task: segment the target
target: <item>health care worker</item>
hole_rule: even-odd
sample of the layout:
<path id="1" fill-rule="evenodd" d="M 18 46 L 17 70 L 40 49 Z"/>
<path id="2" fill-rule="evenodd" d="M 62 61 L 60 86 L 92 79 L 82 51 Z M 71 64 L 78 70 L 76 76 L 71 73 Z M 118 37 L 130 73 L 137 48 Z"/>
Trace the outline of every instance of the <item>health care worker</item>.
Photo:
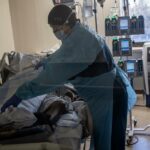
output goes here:
<path id="1" fill-rule="evenodd" d="M 68 82 L 72 83 L 78 91 L 81 96 L 85 99 L 90 109 L 93 119 L 93 130 L 91 146 L 91 150 L 125 150 L 125 132 L 126 128 L 127 108 L 127 102 L 129 103 L 130 98 L 130 102 L 134 103 L 135 99 L 135 94 L 126 77 L 124 73 L 118 68 L 114 65 L 113 59 L 107 46 L 103 38 L 88 28 L 80 24 L 76 17 L 75 13 L 68 7 L 64 5 L 56 5 L 50 12 L 48 18 L 48 24 L 51 26 L 56 37 L 62 41 L 61 47 L 53 54 L 48 57 L 44 64 L 44 68 L 37 78 L 29 82 L 24 84 L 16 91 L 15 95 L 10 98 L 2 107 L 2 112 L 11 105 L 16 106 L 23 100 L 50 92 L 56 88 Z"/>

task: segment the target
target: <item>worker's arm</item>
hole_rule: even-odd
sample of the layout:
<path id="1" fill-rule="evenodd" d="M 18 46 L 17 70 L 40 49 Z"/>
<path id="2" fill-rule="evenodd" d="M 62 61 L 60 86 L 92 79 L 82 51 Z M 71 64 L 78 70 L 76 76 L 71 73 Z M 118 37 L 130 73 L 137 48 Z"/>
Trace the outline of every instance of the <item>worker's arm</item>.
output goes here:
<path id="1" fill-rule="evenodd" d="M 45 68 L 36 79 L 32 80 L 32 81 L 27 83 L 22 86 L 17 90 L 16 95 L 22 99 L 26 99 L 39 95 L 51 92 L 53 89 L 58 87 L 63 84 L 69 79 L 77 74 L 81 72 L 85 69 L 92 63 L 93 63 L 97 56 L 97 55 L 101 49 L 99 46 L 98 42 L 95 37 L 87 34 L 86 38 L 74 38 L 79 36 L 70 37 L 65 41 L 57 52 L 52 56 L 50 60 L 48 60 L 44 68 Z"/>
<path id="2" fill-rule="evenodd" d="M 14 95 L 9 99 L 8 99 L 6 103 L 2 106 L 1 111 L 4 112 L 6 108 L 7 108 L 12 105 L 12 106 L 17 107 L 17 106 L 22 100 L 26 100 L 30 98 L 50 92 L 56 88 L 59 87 L 64 84 L 67 80 L 80 72 L 85 69 L 88 65 L 88 63 L 80 63 L 62 62 L 63 63 L 57 62 L 49 61 L 45 66 L 43 71 L 39 74 L 37 78 L 24 84 L 20 87 L 18 89 Z"/>
<path id="3" fill-rule="evenodd" d="M 22 99 L 26 99 L 40 95 L 51 92 L 54 89 L 58 87 L 59 87 L 70 78 L 86 68 L 89 65 L 86 63 L 51 63 L 51 62 L 47 64 L 45 68 L 39 75 L 37 78 L 31 81 L 26 83 L 17 90 L 16 95 L 18 97 Z"/>

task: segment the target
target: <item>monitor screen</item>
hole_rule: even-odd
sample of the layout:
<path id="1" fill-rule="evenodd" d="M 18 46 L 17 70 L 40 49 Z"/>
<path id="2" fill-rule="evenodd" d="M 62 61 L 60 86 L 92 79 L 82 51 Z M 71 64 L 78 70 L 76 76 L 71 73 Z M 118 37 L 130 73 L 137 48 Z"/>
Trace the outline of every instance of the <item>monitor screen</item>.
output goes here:
<path id="1" fill-rule="evenodd" d="M 121 43 L 121 50 L 124 51 L 129 51 L 130 49 L 129 40 L 122 40 Z"/>
<path id="2" fill-rule="evenodd" d="M 128 20 L 129 22 L 128 18 L 120 18 L 120 30 L 128 30 L 129 26 Z"/>
<path id="3" fill-rule="evenodd" d="M 134 73 L 135 71 L 135 69 L 134 62 L 127 62 L 127 72 L 130 73 Z"/>

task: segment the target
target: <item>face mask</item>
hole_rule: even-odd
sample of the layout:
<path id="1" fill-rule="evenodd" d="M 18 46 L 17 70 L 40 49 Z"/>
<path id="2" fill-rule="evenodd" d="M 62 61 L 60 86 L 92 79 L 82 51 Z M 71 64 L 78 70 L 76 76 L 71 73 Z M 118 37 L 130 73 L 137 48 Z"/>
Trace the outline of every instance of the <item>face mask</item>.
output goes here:
<path id="1" fill-rule="evenodd" d="M 65 31 L 60 30 L 54 33 L 56 37 L 60 40 L 64 40 L 67 36 L 64 32 Z"/>
<path id="2" fill-rule="evenodd" d="M 62 30 L 60 30 L 54 33 L 57 38 L 62 41 L 63 40 L 68 36 L 63 32 L 65 31 Z M 68 23 L 68 20 L 72 14 L 72 12 L 71 12 L 65 22 L 62 26 Z"/>

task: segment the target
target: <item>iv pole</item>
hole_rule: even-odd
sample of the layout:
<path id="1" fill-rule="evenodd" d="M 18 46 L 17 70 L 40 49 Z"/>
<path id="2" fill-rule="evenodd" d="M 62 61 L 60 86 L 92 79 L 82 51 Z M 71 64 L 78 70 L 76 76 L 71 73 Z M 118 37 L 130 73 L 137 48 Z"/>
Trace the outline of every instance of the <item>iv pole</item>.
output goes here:
<path id="1" fill-rule="evenodd" d="M 94 7 L 93 11 L 95 16 L 95 28 L 97 33 L 98 33 L 98 29 L 97 16 L 97 4 L 96 0 L 94 0 Z"/>
<path id="2" fill-rule="evenodd" d="M 124 12 L 125 16 L 129 16 L 129 4 L 128 0 L 123 0 L 124 1 L 124 5 L 123 9 L 124 7 Z"/>
<path id="3" fill-rule="evenodd" d="M 105 0 L 94 0 L 94 7 L 93 11 L 95 16 L 95 26 L 96 32 L 98 32 L 98 28 L 97 17 L 97 1 L 99 3 L 102 8 L 103 8 L 103 2 L 104 4 Z"/>

